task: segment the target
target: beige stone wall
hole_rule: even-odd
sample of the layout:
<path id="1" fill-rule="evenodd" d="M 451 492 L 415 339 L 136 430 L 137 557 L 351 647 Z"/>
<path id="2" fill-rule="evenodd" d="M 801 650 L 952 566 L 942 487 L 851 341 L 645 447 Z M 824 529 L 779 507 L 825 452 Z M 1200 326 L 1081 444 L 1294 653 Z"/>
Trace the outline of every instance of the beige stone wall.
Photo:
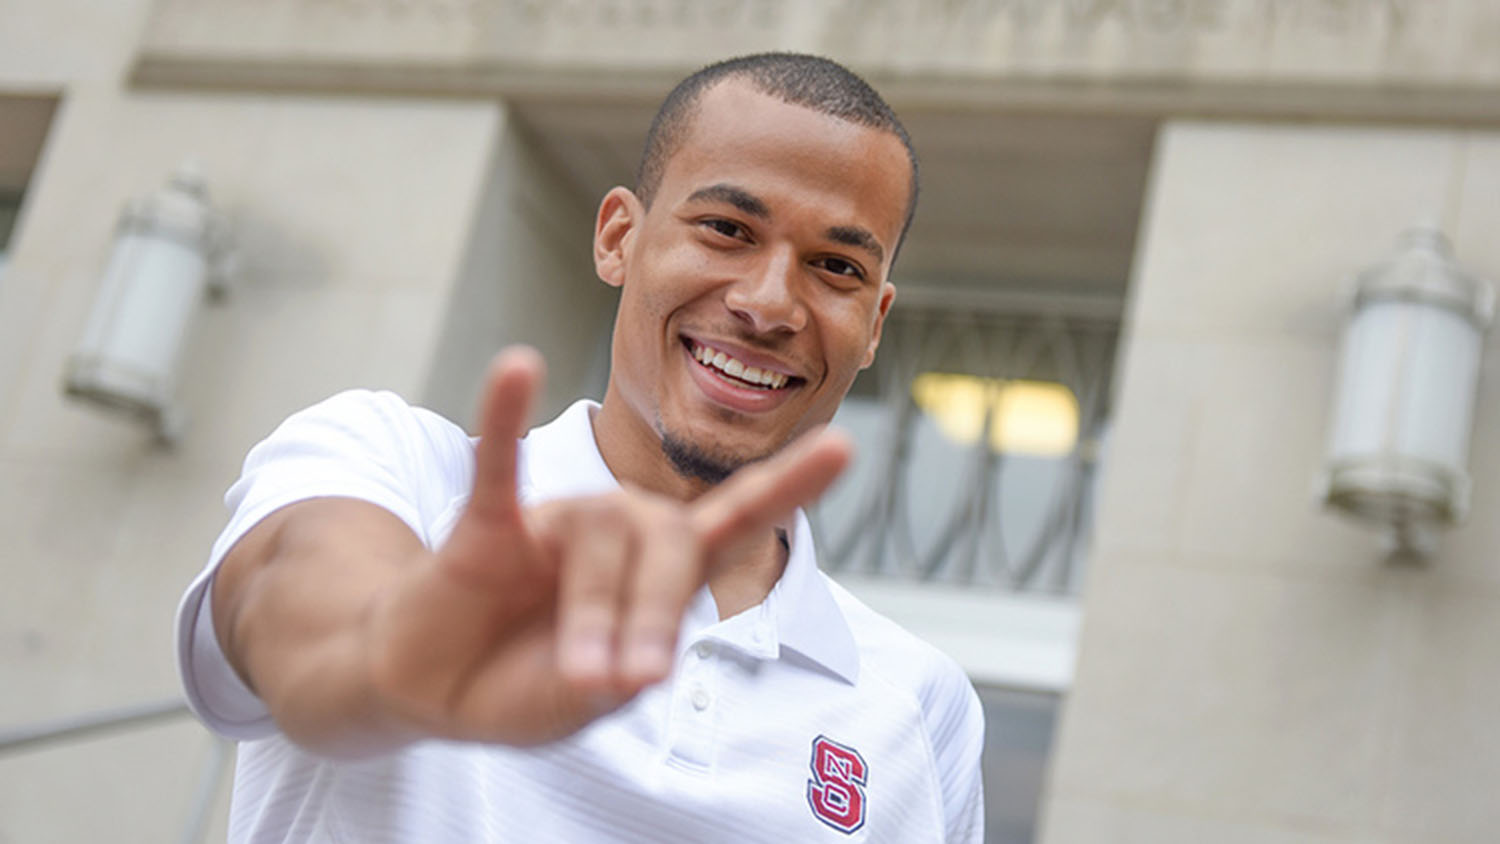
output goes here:
<path id="1" fill-rule="evenodd" d="M 150 0 L 123 0 L 103 4 L 88 0 L 0 0 L 0 18 L 6 25 L 0 28 L 0 87 L 8 89 L 52 90 L 89 85 L 116 86 L 134 58 L 140 36 L 146 24 Z"/>
<path id="2" fill-rule="evenodd" d="M 861 17 L 850 3 L 504 3 L 509 29 L 464 16 L 473 3 L 114 2 L 0 0 L 0 92 L 57 93 L 62 99 L 0 286 L 0 727 L 177 693 L 169 627 L 175 601 L 225 518 L 219 500 L 245 450 L 289 411 L 350 385 L 396 388 L 467 422 L 478 372 L 496 345 L 533 340 L 551 360 L 550 409 L 603 377 L 599 345 L 613 296 L 593 278 L 586 243 L 593 206 L 556 175 L 548 157 L 495 101 L 349 96 L 400 82 L 414 62 L 463 64 L 412 78 L 439 90 L 651 89 L 700 58 L 698 48 L 824 47 L 869 66 L 908 102 L 990 108 L 1050 72 L 1072 108 L 1117 109 L 1137 86 L 1076 85 L 1078 76 L 1202 69 L 1222 82 L 1280 66 L 1286 81 L 1372 79 L 1369 115 L 1397 105 L 1419 116 L 1428 97 L 1402 97 L 1380 68 L 1406 67 L 1417 81 L 1466 91 L 1450 115 L 1475 114 L 1500 76 L 1497 8 L 1477 1 L 1191 0 L 1183 9 L 1230 9 L 1241 30 L 1158 32 L 1140 10 L 1174 3 L 1073 1 L 1066 8 L 1102 10 L 1085 24 L 1061 16 L 1027 30 L 1005 3 L 882 3 Z M 1400 228 L 1433 219 L 1450 229 L 1461 263 L 1500 279 L 1500 135 L 1452 131 L 1174 122 L 1163 131 L 1141 239 L 1076 686 L 1069 698 L 1044 817 L 1046 842 L 1365 842 L 1488 841 L 1499 819 L 1490 784 L 1500 777 L 1500 678 L 1492 651 L 1500 636 L 1500 486 L 1500 352 L 1487 356 L 1473 446 L 1474 513 L 1424 569 L 1385 565 L 1374 536 L 1315 511 L 1309 490 L 1321 459 L 1347 277 L 1383 254 Z M 193 424 L 178 450 L 158 450 L 144 431 L 61 398 L 61 363 L 80 333 L 121 204 L 194 157 L 240 238 L 244 268 L 228 301 L 203 309 L 179 391 Z M 0 841 L 171 840 L 184 817 L 207 738 L 193 723 L 0 759 Z M 299 77 L 347 92 L 316 95 L 255 91 L 254 59 L 304 72 L 284 49 L 301 37 L 336 46 L 334 72 Z M 219 68 L 243 93 L 128 86 L 142 36 L 160 69 L 208 43 L 210 62 L 172 64 L 177 73 Z M 1143 115 L 1211 100 L 1230 90 L 1166 85 Z M 641 13 L 700 8 L 689 21 L 655 20 L 665 39 L 652 49 Z M 1298 99 L 1295 86 L 1254 95 L 1317 113 L 1338 98 Z M 520 71 L 496 57 L 498 50 L 532 49 L 546 73 Z M 628 73 L 582 74 L 569 45 Z M 741 15 L 732 42 L 710 41 L 717 15 Z M 1215 39 L 1242 39 L 1240 52 L 1211 50 Z M 1244 10 L 1282 9 L 1271 24 Z"/>
<path id="3" fill-rule="evenodd" d="M 1493 126 L 1500 117 L 1500 7 L 1490 0 L 737 0 L 350 0 L 337 3 L 296 0 L 156 0 L 133 75 L 151 84 L 479 92 L 508 97 L 599 94 L 651 100 L 687 70 L 727 56 L 772 49 L 818 52 L 839 59 L 867 75 L 898 108 L 936 103 L 1132 114 L 1223 115 L 1437 121 Z"/>
<path id="4" fill-rule="evenodd" d="M 469 421 L 477 411 L 481 374 L 497 350 L 510 343 L 528 343 L 541 351 L 548 363 L 545 392 L 535 414 L 538 419 L 550 418 L 582 394 L 600 400 L 608 370 L 607 344 L 616 298 L 613 290 L 597 279 L 591 259 L 595 198 L 570 190 L 543 148 L 511 120 L 507 120 L 497 143 L 471 221 L 470 235 L 459 269 L 457 283 L 447 303 L 431 364 L 426 372 L 421 402 L 453 419 Z"/>
<path id="5" fill-rule="evenodd" d="M 1423 568 L 1385 562 L 1375 536 L 1316 510 L 1310 490 L 1322 458 L 1350 276 L 1384 255 L 1399 230 L 1414 222 L 1439 221 L 1453 238 L 1460 263 L 1493 280 L 1500 275 L 1500 134 L 1177 122 L 1162 130 L 1136 262 L 1116 413 L 1086 598 L 1080 664 L 1058 739 L 1044 821 L 1046 844 L 1110 842 L 1304 844 L 1492 841 L 1500 814 L 1493 787 L 1500 775 L 1500 677 L 1493 649 L 1500 636 L 1500 382 L 1500 355 L 1492 339 L 1481 381 L 1472 451 L 1473 513 Z"/>
<path id="6" fill-rule="evenodd" d="M 228 60 L 305 59 L 346 65 L 392 62 L 456 65 L 479 63 L 610 69 L 690 66 L 734 53 L 782 47 L 834 54 L 876 72 L 1135 78 L 1165 74 L 1191 79 L 1313 80 L 1480 83 L 1500 76 L 1500 58 L 1491 53 L 1500 12 L 1489 0 L 938 0 L 723 0 L 697 3 L 678 0 L 350 0 L 340 4 L 283 0 L 157 0 L 143 40 L 148 58 L 216 55 Z"/>
<path id="7" fill-rule="evenodd" d="M 471 386 L 484 361 L 452 353 L 441 342 L 459 289 L 471 308 L 509 301 L 506 289 L 555 280 L 549 307 L 581 288 L 584 305 L 570 322 L 495 320 L 475 342 L 499 344 L 524 324 L 550 331 L 558 392 L 575 389 L 594 364 L 593 352 L 572 357 L 563 335 L 570 325 L 596 335 L 609 298 L 587 282 L 590 213 L 518 137 L 503 106 L 491 101 L 257 94 L 211 95 L 133 90 L 121 82 L 146 12 L 145 4 L 7 2 L 0 9 L 0 91 L 57 94 L 60 104 L 0 281 L 0 684 L 0 729 L 179 694 L 170 632 L 175 603 L 225 519 L 220 500 L 247 448 L 293 410 L 350 386 L 386 387 L 421 401 L 438 369 L 450 394 Z M 226 302 L 204 305 L 190 342 L 178 392 L 192 423 L 177 449 L 159 449 L 142 428 L 64 399 L 59 388 L 64 359 L 79 338 L 123 201 L 154 188 L 183 159 L 197 160 L 240 245 L 240 273 Z M 0 758 L 0 842 L 176 840 L 209 742 L 201 727 L 185 720 L 133 734 Z M 475 222 L 497 189 L 542 223 L 569 231 L 558 240 L 533 236 L 513 212 Z M 488 243 L 504 244 L 504 254 L 475 261 Z"/>
<path id="8" fill-rule="evenodd" d="M 468 229 L 468 217 L 496 137 L 499 113 L 494 105 L 143 95 L 67 90 L 0 291 L 0 517 L 7 587 L 0 591 L 0 669 L 11 692 L 0 699 L 0 723 L 9 725 L 178 693 L 169 635 L 174 603 L 225 518 L 219 500 L 246 449 L 289 412 L 348 386 L 386 387 L 419 396 Z M 153 186 L 184 156 L 197 159 L 241 240 L 242 272 L 226 302 L 204 307 L 188 349 L 179 392 L 192 425 L 177 449 L 159 450 L 142 429 L 63 399 L 59 389 L 63 361 L 80 334 L 122 201 Z M 100 741 L 83 750 L 0 759 L 0 840 L 109 840 L 126 828 L 132 840 L 165 840 L 186 810 L 192 764 L 204 740 L 194 726 L 164 732 L 160 742 Z M 420 169 L 408 164 L 436 147 L 445 151 Z M 89 814 L 72 811 L 80 793 L 95 807 Z"/>

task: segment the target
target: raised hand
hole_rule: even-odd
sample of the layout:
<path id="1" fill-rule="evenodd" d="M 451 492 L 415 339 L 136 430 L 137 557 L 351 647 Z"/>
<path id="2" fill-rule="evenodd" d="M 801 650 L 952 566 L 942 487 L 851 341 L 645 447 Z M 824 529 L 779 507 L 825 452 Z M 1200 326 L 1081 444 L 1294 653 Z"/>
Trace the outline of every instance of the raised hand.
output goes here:
<path id="1" fill-rule="evenodd" d="M 474 487 L 468 507 L 441 550 L 424 555 L 378 594 L 362 630 L 372 690 L 380 706 L 411 734 L 522 745 L 550 741 L 570 734 L 670 674 L 682 612 L 721 551 L 765 534 L 796 507 L 816 499 L 848 463 L 850 445 L 839 435 L 826 433 L 805 437 L 768 461 L 747 467 L 696 501 L 685 503 L 637 490 L 522 508 L 517 491 L 517 445 L 541 378 L 541 359 L 529 349 L 512 349 L 498 357 L 490 372 L 482 410 Z"/>

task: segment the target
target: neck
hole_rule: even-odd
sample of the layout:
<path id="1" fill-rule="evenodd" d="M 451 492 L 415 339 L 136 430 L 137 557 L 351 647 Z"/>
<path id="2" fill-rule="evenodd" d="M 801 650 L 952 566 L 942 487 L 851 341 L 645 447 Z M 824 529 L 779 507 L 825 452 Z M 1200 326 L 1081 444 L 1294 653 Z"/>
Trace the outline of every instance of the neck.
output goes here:
<path id="1" fill-rule="evenodd" d="M 602 458 L 618 482 L 680 501 L 691 501 L 711 489 L 711 485 L 700 479 L 685 477 L 676 472 L 662 451 L 660 434 L 624 403 L 611 384 L 600 408 L 591 419 L 594 437 Z M 721 619 L 733 616 L 762 602 L 782 575 L 787 561 L 787 548 L 774 531 L 767 531 L 721 549 L 710 565 L 707 580 Z"/>
<path id="2" fill-rule="evenodd" d="M 633 408 L 627 406 L 611 382 L 600 408 L 591 419 L 596 444 L 605 463 L 616 479 L 620 482 L 680 501 L 691 501 L 710 489 L 711 485 L 701 479 L 686 477 L 675 472 L 661 448 L 661 434 Z"/>
<path id="3" fill-rule="evenodd" d="M 711 568 L 708 583 L 721 620 L 734 616 L 763 602 L 784 572 L 788 561 L 788 550 L 778 531 L 765 536 L 757 536 L 743 543 L 741 548 L 728 549 Z"/>

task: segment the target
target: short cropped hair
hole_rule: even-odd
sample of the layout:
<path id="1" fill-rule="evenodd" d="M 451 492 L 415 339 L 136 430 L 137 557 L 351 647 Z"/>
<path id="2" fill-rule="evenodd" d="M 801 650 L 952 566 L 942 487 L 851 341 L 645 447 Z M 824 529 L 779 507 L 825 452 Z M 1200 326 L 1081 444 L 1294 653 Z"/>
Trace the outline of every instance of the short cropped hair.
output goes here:
<path id="1" fill-rule="evenodd" d="M 645 206 L 650 207 L 669 161 L 686 140 L 702 94 L 715 85 L 732 78 L 746 80 L 764 94 L 847 121 L 894 134 L 903 143 L 911 168 L 909 194 L 901 236 L 903 241 L 915 213 L 919 185 L 917 156 L 907 132 L 893 110 L 869 84 L 844 66 L 823 57 L 785 52 L 770 52 L 733 58 L 706 66 L 684 79 L 670 92 L 658 110 L 649 130 L 637 175 L 636 194 Z"/>

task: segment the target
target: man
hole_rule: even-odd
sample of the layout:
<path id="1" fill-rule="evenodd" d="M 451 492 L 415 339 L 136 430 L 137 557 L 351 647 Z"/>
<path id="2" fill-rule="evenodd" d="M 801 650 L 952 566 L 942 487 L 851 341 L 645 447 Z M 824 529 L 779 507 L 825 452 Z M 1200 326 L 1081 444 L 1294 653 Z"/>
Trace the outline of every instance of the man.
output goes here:
<path id="1" fill-rule="evenodd" d="M 478 438 L 389 394 L 347 392 L 292 417 L 252 451 L 227 500 L 235 513 L 178 613 L 181 662 L 191 702 L 210 727 L 241 740 L 231 841 L 980 841 L 983 820 L 978 765 L 983 726 L 976 696 L 957 665 L 876 615 L 816 571 L 807 520 L 794 508 L 817 498 L 848 461 L 848 443 L 822 432 L 858 371 L 871 363 L 895 288 L 886 280 L 916 197 L 916 162 L 900 123 L 871 88 L 837 64 L 812 57 L 770 53 L 709 66 L 674 89 L 651 128 L 636 191 L 615 187 L 600 203 L 593 252 L 599 278 L 620 290 L 609 383 L 602 405 L 581 402 L 520 441 L 542 364 L 529 349 L 502 352 L 488 375 Z"/>

